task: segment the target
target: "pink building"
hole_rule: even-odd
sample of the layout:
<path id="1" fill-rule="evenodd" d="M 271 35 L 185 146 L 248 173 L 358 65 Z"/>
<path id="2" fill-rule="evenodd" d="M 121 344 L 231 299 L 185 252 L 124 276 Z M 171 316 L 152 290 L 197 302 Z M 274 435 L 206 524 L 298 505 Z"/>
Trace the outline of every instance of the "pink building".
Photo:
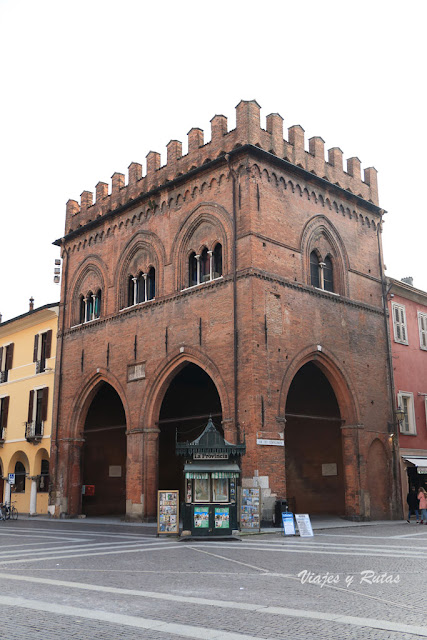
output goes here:
<path id="1" fill-rule="evenodd" d="M 396 407 L 404 411 L 404 417 L 399 424 L 399 440 L 401 459 L 402 492 L 404 505 L 406 505 L 406 497 L 409 485 L 427 487 L 427 293 L 412 287 L 412 278 L 405 278 L 402 282 L 389 278 L 388 301 L 390 316 L 391 345 L 396 401 Z"/>

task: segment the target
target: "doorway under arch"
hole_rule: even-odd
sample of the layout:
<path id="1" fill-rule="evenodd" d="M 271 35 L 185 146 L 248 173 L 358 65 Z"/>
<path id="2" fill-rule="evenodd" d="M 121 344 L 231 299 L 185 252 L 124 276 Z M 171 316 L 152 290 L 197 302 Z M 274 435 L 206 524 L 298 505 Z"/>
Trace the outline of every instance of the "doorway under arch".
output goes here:
<path id="1" fill-rule="evenodd" d="M 82 483 L 84 488 L 82 498 L 82 513 L 89 516 L 110 515 L 124 515 L 126 510 L 126 419 L 123 404 L 118 394 L 110 384 L 101 382 L 88 410 L 84 426 L 84 442 L 82 456 Z"/>
<path id="2" fill-rule="evenodd" d="M 285 441 L 287 496 L 290 503 L 290 507 L 300 513 L 345 515 L 345 490 L 341 433 L 341 415 L 337 399 L 333 389 L 326 376 L 314 362 L 308 362 L 301 367 L 294 377 L 287 396 L 285 415 L 286 416 Z"/>
<path id="3" fill-rule="evenodd" d="M 218 430 L 223 436 L 221 401 L 216 387 L 210 376 L 198 366 L 192 363 L 188 363 L 177 373 L 170 383 L 162 402 L 159 417 L 159 460 L 158 489 L 178 489 L 182 491 L 184 487 L 183 469 L 184 459 L 175 455 L 175 447 L 176 439 L 181 442 L 192 441 L 200 435 L 205 427 L 210 416 Z"/>

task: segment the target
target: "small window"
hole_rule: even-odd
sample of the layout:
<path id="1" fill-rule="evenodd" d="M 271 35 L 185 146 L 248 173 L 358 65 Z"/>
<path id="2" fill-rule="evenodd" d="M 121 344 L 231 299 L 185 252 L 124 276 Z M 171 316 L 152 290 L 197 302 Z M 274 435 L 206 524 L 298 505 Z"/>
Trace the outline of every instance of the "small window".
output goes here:
<path id="1" fill-rule="evenodd" d="M 219 243 L 217 243 L 214 249 L 213 254 L 213 278 L 218 278 L 222 276 L 222 245 Z"/>
<path id="2" fill-rule="evenodd" d="M 408 338 L 406 322 L 406 314 L 404 306 L 396 303 L 392 303 L 393 324 L 394 332 L 394 341 L 403 344 L 408 344 Z"/>
<path id="3" fill-rule="evenodd" d="M 16 462 L 14 471 L 15 475 L 15 480 L 14 493 L 25 493 L 26 475 L 26 471 L 24 465 L 20 462 Z"/>
<path id="4" fill-rule="evenodd" d="M 136 279 L 131 275 L 128 279 L 128 295 L 127 306 L 132 306 L 136 304 Z"/>
<path id="5" fill-rule="evenodd" d="M 333 269 L 331 257 L 327 256 L 324 261 L 323 270 L 323 286 L 324 290 L 331 292 L 335 291 L 334 290 L 333 283 Z"/>
<path id="6" fill-rule="evenodd" d="M 46 360 L 51 357 L 52 330 L 35 335 L 34 340 L 33 356 L 33 360 L 36 364 L 36 374 L 44 372 L 46 369 Z"/>
<path id="7" fill-rule="evenodd" d="M 4 396 L 0 398 L 0 439 L 4 439 L 4 431 L 7 427 L 8 416 L 9 404 L 9 396 Z"/>
<path id="8" fill-rule="evenodd" d="M 13 367 L 13 363 L 14 343 L 11 343 L 0 348 L 0 383 L 8 381 L 9 376 L 9 372 Z"/>
<path id="9" fill-rule="evenodd" d="M 194 286 L 198 284 L 198 264 L 195 252 L 192 252 L 189 257 L 189 287 Z"/>
<path id="10" fill-rule="evenodd" d="M 153 300 L 155 297 L 155 284 L 156 286 L 155 277 L 155 271 L 154 267 L 151 267 L 148 272 L 147 279 L 147 300 Z"/>
<path id="11" fill-rule="evenodd" d="M 311 285 L 315 287 L 320 288 L 320 270 L 319 259 L 316 252 L 312 251 L 310 255 L 310 279 Z"/>
<path id="12" fill-rule="evenodd" d="M 427 315 L 426 313 L 418 312 L 419 331 L 420 337 L 420 348 L 424 350 L 427 350 Z"/>
<path id="13" fill-rule="evenodd" d="M 400 431 L 402 434 L 417 435 L 416 427 L 414 405 L 414 401 L 413 394 L 409 392 L 398 392 L 398 404 L 399 408 L 403 410 L 404 414 L 404 419 L 400 423 Z"/>

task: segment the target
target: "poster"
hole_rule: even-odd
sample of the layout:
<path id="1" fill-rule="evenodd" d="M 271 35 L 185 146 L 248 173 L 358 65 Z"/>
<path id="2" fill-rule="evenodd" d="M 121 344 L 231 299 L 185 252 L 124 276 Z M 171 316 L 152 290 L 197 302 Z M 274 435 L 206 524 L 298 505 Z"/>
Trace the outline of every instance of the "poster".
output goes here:
<path id="1" fill-rule="evenodd" d="M 229 507 L 215 507 L 215 528 L 230 529 L 229 514 Z"/>
<path id="2" fill-rule="evenodd" d="M 295 514 L 295 517 L 300 537 L 310 537 L 314 536 L 311 523 L 310 518 L 308 514 Z"/>
<path id="3" fill-rule="evenodd" d="M 179 535 L 179 491 L 175 490 L 169 491 L 158 491 L 158 508 L 157 512 L 158 518 L 158 522 L 157 533 L 175 534 Z"/>
<path id="4" fill-rule="evenodd" d="M 242 488 L 241 493 L 241 510 L 240 525 L 241 529 L 251 529 L 256 528 L 260 529 L 260 488 Z"/>
<path id="5" fill-rule="evenodd" d="M 282 512 L 282 521 L 283 531 L 284 535 L 295 535 L 295 530 L 294 517 L 292 513 L 288 512 Z"/>
<path id="6" fill-rule="evenodd" d="M 202 506 L 200 507 L 194 507 L 194 528 L 209 528 L 209 506 Z"/>

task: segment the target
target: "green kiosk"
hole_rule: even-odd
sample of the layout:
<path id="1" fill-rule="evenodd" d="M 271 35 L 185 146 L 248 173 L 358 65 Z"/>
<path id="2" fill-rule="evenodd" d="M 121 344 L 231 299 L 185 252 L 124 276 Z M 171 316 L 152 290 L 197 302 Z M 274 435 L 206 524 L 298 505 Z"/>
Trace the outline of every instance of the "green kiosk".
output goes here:
<path id="1" fill-rule="evenodd" d="M 187 531 L 192 536 L 229 536 L 238 528 L 237 515 L 237 490 L 240 473 L 239 459 L 246 451 L 246 443 L 234 445 L 226 441 L 210 418 L 202 434 L 192 442 L 176 442 L 176 454 L 185 457 L 184 472 L 185 485 L 184 500 L 182 507 L 183 531 Z"/>

